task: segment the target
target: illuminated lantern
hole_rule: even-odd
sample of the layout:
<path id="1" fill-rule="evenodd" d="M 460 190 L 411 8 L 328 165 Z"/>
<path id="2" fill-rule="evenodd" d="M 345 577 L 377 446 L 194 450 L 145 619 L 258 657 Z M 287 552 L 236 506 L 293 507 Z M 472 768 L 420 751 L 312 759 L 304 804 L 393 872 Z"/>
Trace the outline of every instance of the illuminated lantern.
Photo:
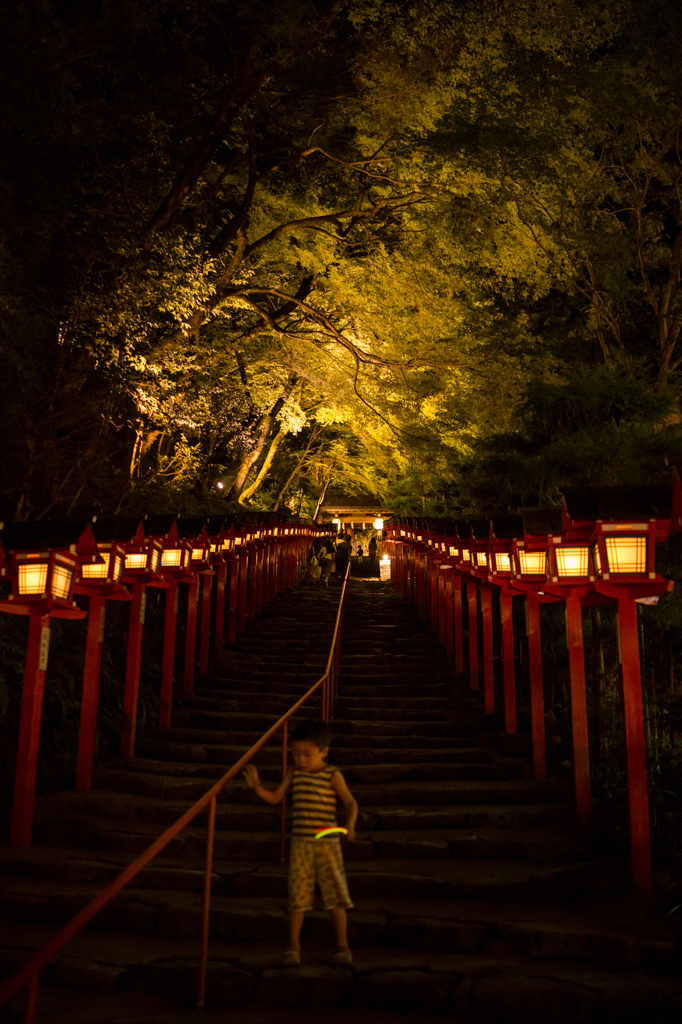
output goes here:
<path id="1" fill-rule="evenodd" d="M 500 587 L 500 609 L 502 633 L 503 671 L 503 687 L 505 728 L 506 734 L 515 734 L 517 730 L 514 653 L 513 618 L 512 600 L 514 596 L 521 596 L 523 592 L 513 587 L 514 559 L 513 545 L 515 540 L 523 537 L 523 520 L 521 516 L 491 516 L 490 548 L 491 570 L 490 581 Z M 489 685 L 490 696 L 486 698 L 486 710 L 492 714 L 494 707 L 494 686 L 491 678 Z M 492 665 L 488 673 L 492 677 Z"/>
<path id="2" fill-rule="evenodd" d="M 3 532 L 2 547 L 10 555 L 11 596 L 0 602 L 0 611 L 29 616 L 29 628 L 23 685 L 14 792 L 10 829 L 10 843 L 15 846 L 29 846 L 31 842 L 43 699 L 49 648 L 51 618 L 83 619 L 86 614 L 71 600 L 79 563 L 76 547 L 79 539 L 88 526 L 45 522 L 32 523 L 10 524 Z M 91 558 L 98 559 L 93 541 Z"/>
<path id="3" fill-rule="evenodd" d="M 373 525 L 375 530 L 379 531 L 383 531 L 384 526 L 384 522 L 382 518 L 377 517 L 374 521 Z"/>
<path id="4" fill-rule="evenodd" d="M 678 475 L 674 472 L 672 486 L 610 487 L 581 487 L 564 489 L 564 533 L 583 533 L 589 536 L 593 566 L 593 589 L 598 599 L 616 601 L 618 610 L 619 649 L 622 671 L 623 717 L 625 731 L 632 873 L 635 887 L 646 890 L 651 888 L 651 856 L 645 735 L 636 600 L 656 598 L 672 590 L 672 583 L 657 575 L 655 569 L 655 542 L 667 540 L 669 530 L 682 530 L 682 492 Z"/>
<path id="5" fill-rule="evenodd" d="M 540 610 L 541 603 L 554 603 L 562 598 L 547 593 L 546 588 L 549 573 L 548 538 L 559 534 L 562 526 L 562 514 L 560 508 L 549 508 L 543 509 L 521 509 L 523 524 L 523 534 L 514 540 L 512 553 L 515 590 L 526 593 L 526 631 L 528 647 L 534 778 L 546 779 L 546 752 Z"/>
<path id="6" fill-rule="evenodd" d="M 94 759 L 102 645 L 104 637 L 106 599 L 130 601 L 130 594 L 121 582 L 125 558 L 124 542 L 114 538 L 114 532 L 95 521 L 95 525 L 86 529 L 79 539 L 76 549 L 80 564 L 80 571 L 74 586 L 75 593 L 88 597 L 88 626 L 84 667 L 75 787 L 78 792 L 91 789 Z"/>

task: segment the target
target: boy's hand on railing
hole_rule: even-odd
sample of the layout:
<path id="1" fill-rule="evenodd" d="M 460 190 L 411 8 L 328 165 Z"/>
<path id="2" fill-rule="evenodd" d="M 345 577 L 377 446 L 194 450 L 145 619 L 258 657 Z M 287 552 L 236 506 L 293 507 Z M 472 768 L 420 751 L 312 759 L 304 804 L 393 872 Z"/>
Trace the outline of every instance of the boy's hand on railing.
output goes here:
<path id="1" fill-rule="evenodd" d="M 251 764 L 247 764 L 242 770 L 242 773 L 245 779 L 247 786 L 255 790 L 260 787 L 260 781 L 258 771 L 255 766 Z"/>

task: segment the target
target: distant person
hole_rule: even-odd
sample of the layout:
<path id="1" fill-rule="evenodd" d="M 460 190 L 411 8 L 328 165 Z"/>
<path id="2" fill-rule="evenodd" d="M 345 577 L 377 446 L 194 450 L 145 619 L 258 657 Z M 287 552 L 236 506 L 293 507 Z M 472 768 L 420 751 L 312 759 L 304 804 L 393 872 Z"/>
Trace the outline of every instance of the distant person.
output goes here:
<path id="1" fill-rule="evenodd" d="M 370 563 L 372 563 L 376 560 L 377 552 L 377 546 L 378 548 L 376 537 L 373 536 L 370 540 L 368 548 Z"/>
<path id="2" fill-rule="evenodd" d="M 328 587 L 330 577 L 334 568 L 334 561 L 335 555 L 333 542 L 330 538 L 326 538 L 317 556 L 322 572 L 322 582 Z"/>
<path id="3" fill-rule="evenodd" d="M 322 573 L 322 568 L 319 557 L 320 552 L 324 547 L 324 542 L 323 538 L 317 537 L 313 542 L 308 553 L 307 560 L 309 567 L 309 575 L 315 584 L 320 585 Z"/>
<path id="4" fill-rule="evenodd" d="M 357 551 L 358 562 L 361 563 L 362 561 L 363 556 L 364 552 L 362 547 L 361 544 L 358 544 Z"/>
<path id="5" fill-rule="evenodd" d="M 344 578 L 351 554 L 351 545 L 343 533 L 339 533 L 338 542 L 336 548 L 336 571 L 339 582 L 343 583 Z"/>

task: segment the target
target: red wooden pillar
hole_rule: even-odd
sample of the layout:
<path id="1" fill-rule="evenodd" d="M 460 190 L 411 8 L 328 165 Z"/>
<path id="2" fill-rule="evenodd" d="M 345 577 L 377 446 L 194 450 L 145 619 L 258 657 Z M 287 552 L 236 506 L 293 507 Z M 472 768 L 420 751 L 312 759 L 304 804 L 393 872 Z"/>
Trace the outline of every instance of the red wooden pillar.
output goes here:
<path id="1" fill-rule="evenodd" d="M 132 757 L 134 753 L 136 728 L 141 652 L 146 600 L 145 584 L 132 583 L 132 591 L 126 673 L 124 692 L 121 746 L 120 750 L 123 757 Z"/>
<path id="2" fill-rule="evenodd" d="M 276 600 L 279 587 L 279 556 L 281 548 L 280 543 L 276 537 L 272 542 L 270 573 L 270 601 Z"/>
<path id="3" fill-rule="evenodd" d="M 266 607 L 270 601 L 271 597 L 272 555 L 272 543 L 270 539 L 267 539 L 264 544 L 263 565 L 263 579 L 262 602 L 262 607 Z"/>
<path id="4" fill-rule="evenodd" d="M 208 674 L 208 667 L 210 643 L 210 627 L 211 597 L 213 581 L 213 573 L 201 573 L 203 581 L 202 586 L 200 637 L 199 672 L 201 676 Z"/>
<path id="5" fill-rule="evenodd" d="M 446 624 L 445 619 L 446 601 L 445 571 L 447 566 L 441 565 L 436 561 L 435 565 L 437 576 L 437 596 L 438 638 L 440 644 L 446 644 Z"/>
<path id="6" fill-rule="evenodd" d="M 261 612 L 263 605 L 263 583 L 264 561 L 264 547 L 262 543 L 258 542 L 255 547 L 254 568 L 255 566 L 255 597 L 254 610 L 256 614 Z"/>
<path id="7" fill-rule="evenodd" d="M 29 631 L 22 696 L 22 701 L 12 815 L 10 830 L 10 842 L 11 846 L 28 847 L 31 843 L 31 839 L 35 798 L 35 790 L 45 677 L 50 639 L 50 615 L 36 610 L 29 613 Z"/>
<path id="8" fill-rule="evenodd" d="M 469 631 L 469 661 L 470 689 L 475 690 L 479 689 L 479 669 L 477 615 L 477 583 L 473 580 L 468 580 L 467 585 L 468 613 Z"/>
<path id="9" fill-rule="evenodd" d="M 454 655 L 454 644 L 453 599 L 454 595 L 453 588 L 454 581 L 456 574 L 451 566 L 447 565 L 443 567 L 445 592 L 444 596 L 445 600 L 445 637 L 446 651 L 448 659 L 453 659 Z"/>
<path id="10" fill-rule="evenodd" d="M 411 603 L 415 606 L 416 598 L 417 557 L 417 552 L 414 546 L 412 544 L 409 549 L 410 553 L 410 590 L 409 595 Z"/>
<path id="11" fill-rule="evenodd" d="M 437 635 L 438 632 L 438 563 L 435 557 L 429 557 L 429 605 L 431 628 Z"/>
<path id="12" fill-rule="evenodd" d="M 571 595 L 566 598 L 566 612 L 567 640 L 569 652 L 572 726 L 577 822 L 582 826 L 588 826 L 591 821 L 591 799 L 586 694 L 581 602 L 579 597 Z"/>
<path id="13" fill-rule="evenodd" d="M 546 779 L 546 751 L 542 659 L 540 623 L 540 602 L 537 593 L 528 590 L 526 597 L 526 609 L 529 663 L 530 692 L 532 730 L 533 767 L 535 779 Z"/>
<path id="14" fill-rule="evenodd" d="M 636 604 L 633 599 L 626 597 L 618 600 L 619 643 L 622 668 L 624 725 L 625 730 L 632 874 L 634 886 L 641 890 L 648 890 L 652 888 L 650 830 L 646 752 Z"/>
<path id="15" fill-rule="evenodd" d="M 214 650 L 215 661 L 220 662 L 223 658 L 225 601 L 226 578 L 227 572 L 227 564 L 223 562 L 217 566 L 217 583 L 216 606 Z"/>
<path id="16" fill-rule="evenodd" d="M 483 584 L 480 588 L 482 623 L 484 694 L 485 714 L 494 714 L 494 677 L 493 646 L 492 597 L 491 584 Z"/>
<path id="17" fill-rule="evenodd" d="M 453 599 L 454 643 L 455 670 L 458 675 L 464 675 L 463 631 L 462 608 L 462 577 L 453 569 L 452 577 Z"/>
<path id="18" fill-rule="evenodd" d="M 256 605 L 257 567 L 257 551 L 254 545 L 249 550 L 248 592 L 247 605 L 247 619 L 250 623 L 255 621 Z"/>
<path id="19" fill-rule="evenodd" d="M 506 734 L 513 734 L 517 732 L 514 654 L 513 622 L 512 605 L 512 597 L 509 593 L 502 590 L 500 594 L 503 659 L 503 685 L 505 730 Z"/>
<path id="20" fill-rule="evenodd" d="M 230 580 L 229 585 L 228 639 L 228 644 L 232 646 L 236 644 L 237 631 L 238 627 L 239 579 L 239 561 L 238 557 L 232 556 L 229 561 Z"/>
<path id="21" fill-rule="evenodd" d="M 188 601 L 184 666 L 183 689 L 184 696 L 193 696 L 196 649 L 197 611 L 199 582 L 198 574 L 188 583 Z"/>
<path id="22" fill-rule="evenodd" d="M 81 707 L 75 790 L 83 792 L 91 789 L 94 759 L 102 645 L 105 616 L 106 597 L 94 594 L 89 597 L 88 623 Z"/>
<path id="23" fill-rule="evenodd" d="M 159 718 L 159 727 L 164 728 L 169 728 L 171 724 L 174 674 L 179 587 L 179 581 L 171 578 L 166 594 L 164 641 L 161 684 L 161 704 Z"/>
<path id="24" fill-rule="evenodd" d="M 424 612 L 424 557 L 422 549 L 418 548 L 415 554 L 415 578 L 416 600 L 417 609 L 422 616 Z"/>

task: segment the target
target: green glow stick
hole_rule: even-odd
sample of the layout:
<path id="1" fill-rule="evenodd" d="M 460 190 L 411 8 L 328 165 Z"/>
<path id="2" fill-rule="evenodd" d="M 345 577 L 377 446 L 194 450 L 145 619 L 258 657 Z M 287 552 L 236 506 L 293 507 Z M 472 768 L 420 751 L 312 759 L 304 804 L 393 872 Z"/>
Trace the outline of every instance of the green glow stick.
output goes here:
<path id="1" fill-rule="evenodd" d="M 329 827 L 322 828 L 315 830 L 315 838 L 319 839 L 327 835 L 336 833 L 347 834 L 347 829 L 343 827 L 337 826 L 331 826 Z"/>

